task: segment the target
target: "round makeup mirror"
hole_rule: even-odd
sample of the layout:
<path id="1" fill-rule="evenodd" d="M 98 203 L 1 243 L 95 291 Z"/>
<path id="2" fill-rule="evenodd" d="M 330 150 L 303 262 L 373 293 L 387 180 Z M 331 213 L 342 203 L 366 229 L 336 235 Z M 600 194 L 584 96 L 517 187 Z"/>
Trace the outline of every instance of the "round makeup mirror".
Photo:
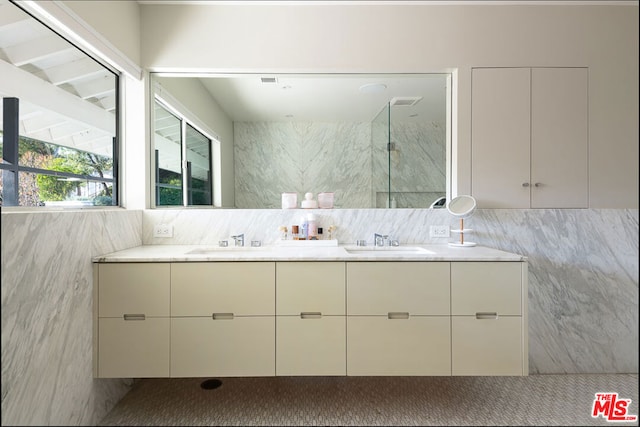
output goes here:
<path id="1" fill-rule="evenodd" d="M 447 206 L 448 211 L 454 216 L 463 218 L 471 216 L 476 207 L 476 200 L 472 196 L 466 195 L 462 195 L 456 197 L 451 200 Z"/>
<path id="2" fill-rule="evenodd" d="M 452 229 L 451 232 L 455 233 L 459 233 L 460 236 L 459 241 L 449 243 L 450 246 L 461 247 L 471 247 L 476 245 L 477 243 L 465 241 L 464 235 L 471 232 L 473 230 L 464 228 L 464 219 L 470 217 L 476 209 L 476 201 L 472 196 L 466 195 L 461 195 L 454 198 L 448 203 L 447 208 L 448 212 L 454 216 L 460 219 L 460 229 Z"/>

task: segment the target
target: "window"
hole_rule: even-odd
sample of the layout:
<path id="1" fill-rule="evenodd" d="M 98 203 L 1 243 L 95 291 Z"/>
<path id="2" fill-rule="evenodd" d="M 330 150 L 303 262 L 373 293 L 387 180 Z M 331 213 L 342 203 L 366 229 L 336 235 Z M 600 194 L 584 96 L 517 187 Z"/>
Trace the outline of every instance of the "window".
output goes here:
<path id="1" fill-rule="evenodd" d="M 212 139 L 208 137 L 164 101 L 157 96 L 154 105 L 155 189 L 155 206 L 179 206 L 212 205 L 212 176 L 211 172 L 212 144 Z"/>
<path id="2" fill-rule="evenodd" d="M 118 205 L 117 167 L 118 163 L 118 116 L 119 80 L 118 75 L 63 38 L 14 4 L 4 0 L 0 0 L 0 14 L 3 18 L 0 28 L 0 92 L 2 99 L 1 111 L 0 150 L 2 156 L 0 181 L 1 205 L 6 206 L 107 206 Z"/>

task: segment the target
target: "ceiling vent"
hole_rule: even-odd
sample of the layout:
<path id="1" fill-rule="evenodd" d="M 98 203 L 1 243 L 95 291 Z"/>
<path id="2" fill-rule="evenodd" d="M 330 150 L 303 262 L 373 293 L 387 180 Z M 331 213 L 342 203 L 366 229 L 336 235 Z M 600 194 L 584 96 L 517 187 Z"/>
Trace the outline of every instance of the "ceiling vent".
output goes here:
<path id="1" fill-rule="evenodd" d="M 277 78 L 275 77 L 261 77 L 261 82 L 264 83 L 277 83 Z"/>
<path id="2" fill-rule="evenodd" d="M 418 96 L 414 96 L 416 97 L 395 97 L 391 99 L 390 104 L 392 106 L 412 106 L 418 103 L 422 98 L 423 97 Z"/>

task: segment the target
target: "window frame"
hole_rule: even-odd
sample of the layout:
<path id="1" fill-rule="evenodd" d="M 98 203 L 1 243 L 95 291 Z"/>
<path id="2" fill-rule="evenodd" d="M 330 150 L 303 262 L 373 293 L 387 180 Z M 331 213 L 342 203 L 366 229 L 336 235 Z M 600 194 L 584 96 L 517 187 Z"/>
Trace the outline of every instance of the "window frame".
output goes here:
<path id="1" fill-rule="evenodd" d="M 20 140 L 24 135 L 20 135 L 20 119 L 19 114 L 20 96 L 2 96 L 3 108 L 3 162 L 0 162 L 0 172 L 3 176 L 3 190 L 0 202 L 2 209 L 18 210 L 77 209 L 106 209 L 120 207 L 122 203 L 120 186 L 121 180 L 120 172 L 121 144 L 121 111 L 122 73 L 96 57 L 97 55 L 90 54 L 83 48 L 45 22 L 29 10 L 10 1 L 12 5 L 16 7 L 56 36 L 83 54 L 113 76 L 115 103 L 111 158 L 112 162 L 112 178 L 89 175 L 85 175 L 20 165 L 19 154 Z M 108 205 L 90 205 L 71 203 L 54 206 L 19 206 L 20 194 L 18 189 L 20 172 L 65 178 L 71 178 L 89 182 L 111 184 L 111 195 L 112 203 Z M 13 130 L 13 123 L 9 125 L 9 141 L 5 136 L 6 123 L 9 116 L 5 110 L 4 98 L 17 99 L 17 104 L 10 120 L 17 120 L 17 127 Z M 5 176 L 11 177 L 9 189 L 12 193 L 9 199 L 16 204 L 5 205 L 6 193 Z M 24 136 L 42 143 L 64 147 L 77 152 L 88 152 L 84 150 Z M 4 155 L 9 147 L 10 159 L 5 159 Z"/>
<path id="2" fill-rule="evenodd" d="M 153 96 L 153 101 L 150 107 L 151 136 L 150 141 L 151 145 L 151 171 L 152 177 L 151 182 L 152 208 L 211 208 L 215 207 L 214 187 L 214 145 L 219 146 L 220 142 L 218 137 L 211 134 L 196 123 L 196 120 L 191 118 L 188 113 L 183 112 L 178 101 L 173 100 L 169 94 L 161 94 L 154 91 Z M 158 205 L 158 174 L 157 159 L 155 141 L 155 123 L 156 119 L 155 108 L 156 103 L 179 120 L 181 136 L 180 146 L 181 158 L 180 163 L 182 190 L 182 205 Z M 186 135 L 188 125 L 208 140 L 208 155 L 210 178 L 209 184 L 210 204 L 189 204 L 189 199 L 191 194 L 190 190 L 188 177 L 187 144 Z"/>

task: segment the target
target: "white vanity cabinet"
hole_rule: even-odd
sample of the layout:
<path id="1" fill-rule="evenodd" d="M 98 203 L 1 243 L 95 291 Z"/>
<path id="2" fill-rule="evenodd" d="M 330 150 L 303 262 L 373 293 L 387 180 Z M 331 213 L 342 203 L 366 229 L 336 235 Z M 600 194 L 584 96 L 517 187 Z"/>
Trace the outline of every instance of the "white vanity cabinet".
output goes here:
<path id="1" fill-rule="evenodd" d="M 171 377 L 226 376 L 275 376 L 275 262 L 189 262 L 171 264 Z"/>
<path id="2" fill-rule="evenodd" d="M 472 193 L 480 208 L 588 208 L 588 68 L 473 68 L 472 73 Z"/>
<path id="3" fill-rule="evenodd" d="M 170 309 L 170 264 L 154 263 L 115 263 L 97 265 L 97 292 L 98 296 L 97 311 L 97 377 L 103 378 L 150 377 L 169 377 Z"/>
<path id="4" fill-rule="evenodd" d="M 346 375 L 345 262 L 276 262 L 276 375 L 283 376 L 316 375 Z"/>
<path id="5" fill-rule="evenodd" d="M 450 286 L 450 264 L 446 262 L 347 262 L 347 375 L 356 376 L 451 375 Z"/>
<path id="6" fill-rule="evenodd" d="M 451 321 L 452 375 L 528 375 L 528 350 L 526 313 L 527 309 L 527 262 L 453 262 L 451 266 Z"/>
<path id="7" fill-rule="evenodd" d="M 100 262 L 95 265 L 94 322 L 94 375 L 100 378 L 290 376 L 459 376 L 528 375 L 527 293 L 528 263 L 522 257 L 480 249 L 475 259 L 433 261 L 411 260 L 318 260 L 174 261 L 141 263 L 136 252 L 136 262 Z"/>

